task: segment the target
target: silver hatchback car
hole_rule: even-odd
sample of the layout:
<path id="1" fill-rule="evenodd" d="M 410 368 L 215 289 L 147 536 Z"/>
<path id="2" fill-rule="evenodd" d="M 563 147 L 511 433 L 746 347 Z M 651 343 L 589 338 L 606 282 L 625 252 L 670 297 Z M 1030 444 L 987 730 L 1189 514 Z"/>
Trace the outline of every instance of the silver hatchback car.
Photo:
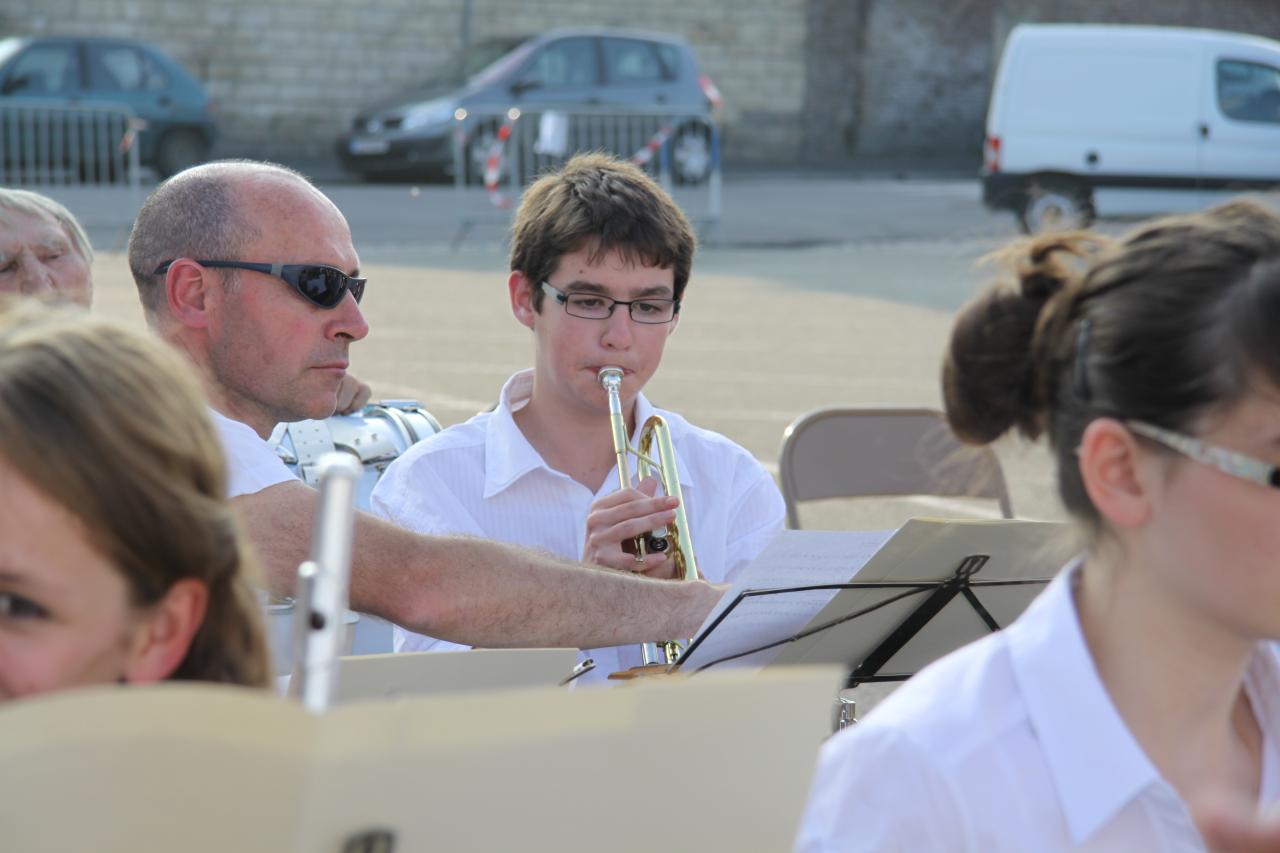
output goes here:
<path id="1" fill-rule="evenodd" d="M 538 36 L 487 40 L 473 45 L 462 60 L 448 63 L 445 71 L 416 90 L 361 111 L 336 146 L 343 167 L 366 178 L 454 174 L 454 136 L 459 116 L 501 113 L 514 108 L 526 113 L 555 108 L 668 114 L 678 119 L 671 133 L 670 161 L 674 178 L 680 183 L 698 183 L 706 178 L 712 167 L 712 142 L 708 130 L 720 107 L 720 94 L 709 78 L 700 73 L 691 47 L 679 37 L 633 30 L 602 28 L 555 29 Z M 468 129 L 463 167 L 474 181 L 483 173 L 485 156 L 493 142 L 496 126 L 478 126 Z"/>

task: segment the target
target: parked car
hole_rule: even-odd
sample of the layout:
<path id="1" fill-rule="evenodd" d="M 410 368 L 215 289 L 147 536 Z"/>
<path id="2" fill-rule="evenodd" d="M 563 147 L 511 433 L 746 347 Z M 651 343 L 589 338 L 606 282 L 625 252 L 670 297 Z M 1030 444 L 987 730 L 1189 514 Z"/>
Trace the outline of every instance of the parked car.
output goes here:
<path id="1" fill-rule="evenodd" d="M 1026 230 L 1035 231 L 1052 224 L 1085 225 L 1096 215 L 1094 189 L 1120 187 L 1148 190 L 1244 190 L 1280 186 L 1280 42 L 1239 34 L 1188 28 L 1111 25 L 1025 25 L 1015 27 L 1007 42 L 994 85 L 988 112 L 983 195 L 988 207 L 1013 210 Z"/>
<path id="2" fill-rule="evenodd" d="M 74 106 L 125 105 L 146 123 L 138 138 L 141 165 L 154 167 L 162 178 L 206 159 L 215 137 L 215 124 L 210 112 L 210 101 L 199 83 L 174 60 L 148 43 L 125 39 L 90 37 L 13 37 L 0 40 L 0 106 L 33 103 Z"/>
<path id="3" fill-rule="evenodd" d="M 622 29 L 557 29 L 535 37 L 513 37 L 476 43 L 463 58 L 446 64 L 446 71 L 417 89 L 360 112 L 337 144 L 337 152 L 346 169 L 367 177 L 454 173 L 453 134 L 457 123 L 472 115 L 498 115 L 514 107 L 526 113 L 548 108 L 647 112 L 702 119 L 688 121 L 673 129 L 671 140 L 672 169 L 677 180 L 694 184 L 708 176 L 713 161 L 707 123 L 720 107 L 720 94 L 707 76 L 700 74 L 694 54 L 686 42 L 673 36 Z M 467 125 L 466 170 L 472 179 L 480 177 L 495 130 L 494 126 Z"/>

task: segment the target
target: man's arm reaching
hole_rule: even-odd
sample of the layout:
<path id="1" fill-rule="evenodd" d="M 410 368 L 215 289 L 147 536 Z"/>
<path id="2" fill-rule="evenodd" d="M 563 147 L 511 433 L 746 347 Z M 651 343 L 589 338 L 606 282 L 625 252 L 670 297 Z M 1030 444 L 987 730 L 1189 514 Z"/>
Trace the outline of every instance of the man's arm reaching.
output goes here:
<path id="1" fill-rule="evenodd" d="M 363 513 L 357 513 L 353 553 L 350 601 L 353 608 L 378 615 L 414 631 L 450 641 L 488 647 L 537 646 L 601 647 L 691 636 L 718 599 L 722 590 L 702 582 L 666 582 L 568 562 L 551 556 L 492 541 L 462 537 L 432 537 L 412 533 Z M 271 590 L 280 594 L 292 592 L 298 564 L 307 558 L 318 492 L 297 481 L 283 483 L 231 500 L 263 564 Z"/>

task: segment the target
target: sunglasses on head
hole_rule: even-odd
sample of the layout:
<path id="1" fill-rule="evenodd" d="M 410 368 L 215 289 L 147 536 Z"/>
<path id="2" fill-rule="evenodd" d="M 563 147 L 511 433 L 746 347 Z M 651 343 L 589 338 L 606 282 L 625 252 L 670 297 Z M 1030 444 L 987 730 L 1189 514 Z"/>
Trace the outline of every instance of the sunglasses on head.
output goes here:
<path id="1" fill-rule="evenodd" d="M 205 267 L 243 269 L 260 272 L 280 278 L 311 303 L 325 309 L 332 309 L 340 304 L 346 293 L 350 291 L 356 302 L 360 302 L 367 279 L 350 276 L 336 268 L 317 264 L 271 264 L 234 261 L 196 260 L 197 264 Z M 153 274 L 160 275 L 167 273 L 174 259 L 161 264 Z"/>

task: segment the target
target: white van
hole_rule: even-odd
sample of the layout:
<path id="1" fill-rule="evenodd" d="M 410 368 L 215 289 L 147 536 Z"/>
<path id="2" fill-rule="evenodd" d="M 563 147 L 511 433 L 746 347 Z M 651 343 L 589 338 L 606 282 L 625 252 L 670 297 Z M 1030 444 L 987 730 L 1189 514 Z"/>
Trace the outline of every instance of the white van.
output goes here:
<path id="1" fill-rule="evenodd" d="M 984 162 L 984 202 L 991 208 L 1013 210 L 1026 230 L 1089 224 L 1095 215 L 1094 188 L 1245 190 L 1280 185 L 1280 41 L 1203 29 L 1114 25 L 1021 25 L 1014 28 L 1005 46 L 989 105 Z"/>

